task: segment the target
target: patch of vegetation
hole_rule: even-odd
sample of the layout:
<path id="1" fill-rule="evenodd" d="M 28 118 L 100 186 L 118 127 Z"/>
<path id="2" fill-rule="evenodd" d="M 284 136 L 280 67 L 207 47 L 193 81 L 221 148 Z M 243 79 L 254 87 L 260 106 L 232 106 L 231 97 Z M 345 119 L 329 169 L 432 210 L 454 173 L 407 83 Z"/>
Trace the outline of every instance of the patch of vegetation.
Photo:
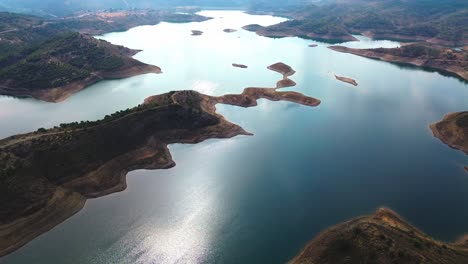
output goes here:
<path id="1" fill-rule="evenodd" d="M 129 115 L 135 113 L 143 111 L 161 106 L 172 104 L 174 102 L 168 100 L 168 103 L 162 105 L 158 103 L 141 104 L 137 106 L 132 108 L 128 108 L 124 110 L 121 110 L 105 116 L 103 119 L 95 121 L 86 121 L 66 123 L 62 123 L 58 126 L 54 127 L 55 130 L 66 130 L 81 129 L 88 128 L 103 124 L 108 123 Z M 40 129 L 37 131 L 42 133 L 48 130 Z"/>
<path id="2" fill-rule="evenodd" d="M 15 88 L 43 89 L 63 86 L 75 81 L 84 79 L 90 76 L 91 72 L 96 71 L 111 71 L 119 68 L 125 65 L 123 57 L 119 55 L 115 55 L 116 52 L 112 51 L 99 40 L 74 32 L 67 32 L 56 36 L 38 45 L 23 45 L 15 49 L 12 44 L 7 43 L 0 46 L 0 50 L 10 50 L 5 54 L 0 55 L 0 65 L 7 66 L 0 70 L 0 80 L 8 81 L 8 86 Z"/>
<path id="3" fill-rule="evenodd" d="M 411 45 L 405 45 L 399 48 L 392 49 L 380 48 L 373 49 L 377 52 L 383 53 L 390 54 L 397 56 L 413 58 L 423 57 L 432 58 L 436 58 L 440 57 L 441 54 L 441 50 L 422 44 L 413 44 Z"/>
<path id="4" fill-rule="evenodd" d="M 468 128 L 468 113 L 464 113 L 462 117 L 458 118 L 456 121 L 456 125 L 459 127 L 464 128 Z"/>

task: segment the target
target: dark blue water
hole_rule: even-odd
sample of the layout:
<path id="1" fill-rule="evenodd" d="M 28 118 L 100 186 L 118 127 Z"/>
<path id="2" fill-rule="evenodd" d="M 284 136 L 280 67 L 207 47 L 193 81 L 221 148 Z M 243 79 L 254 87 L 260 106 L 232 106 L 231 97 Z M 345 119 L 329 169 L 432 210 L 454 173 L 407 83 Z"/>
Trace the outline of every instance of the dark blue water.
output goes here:
<path id="1" fill-rule="evenodd" d="M 257 108 L 246 109 L 219 105 L 219 112 L 256 135 L 225 140 L 212 140 L 196 145 L 174 145 L 170 147 L 177 167 L 164 171 L 138 171 L 128 174 L 128 189 L 124 192 L 89 201 L 83 211 L 0 262 L 8 263 L 283 263 L 289 260 L 311 239 L 325 228 L 356 216 L 371 213 L 380 206 L 390 207 L 424 231 L 439 239 L 453 240 L 468 230 L 468 176 L 462 168 L 468 161 L 464 154 L 449 148 L 433 137 L 428 127 L 430 123 L 440 120 L 446 113 L 468 109 L 468 86 L 455 79 L 437 74 L 330 51 L 321 42 L 318 48 L 308 48 L 309 41 L 293 38 L 275 40 L 258 37 L 248 32 L 239 32 L 227 35 L 201 23 L 195 25 L 161 25 L 107 36 L 111 40 L 135 42 L 136 35 L 163 27 L 180 27 L 180 35 L 189 29 L 201 29 L 208 33 L 186 46 L 198 53 L 191 55 L 185 49 L 183 56 L 191 66 L 184 65 L 180 71 L 164 54 L 166 44 L 139 54 L 141 60 L 162 58 L 164 75 L 132 78 L 133 86 L 127 80 L 103 83 L 71 98 L 72 102 L 107 95 L 117 99 L 101 103 L 108 105 L 115 101 L 119 107 L 132 103 L 147 93 L 183 88 L 195 88 L 211 94 L 240 91 L 248 85 L 262 86 L 274 84 L 279 76 L 264 68 L 275 61 L 284 61 L 298 71 L 292 78 L 299 84 L 291 89 L 322 99 L 322 104 L 315 109 L 289 103 L 262 101 Z M 199 45 L 211 38 L 227 45 L 239 37 L 242 44 L 233 56 L 216 50 L 204 51 Z M 336 81 L 332 73 L 355 78 L 359 83 L 358 88 Z M 223 13 L 223 17 L 229 21 L 218 26 L 226 29 L 239 13 Z M 244 71 L 230 68 L 232 62 L 245 63 L 252 67 Z M 395 45 L 390 42 L 370 42 L 348 44 L 350 45 Z M 113 83 L 121 85 L 119 89 L 111 89 Z M 54 107 L 65 109 L 68 103 Z M 220 56 L 208 56 L 211 51 Z M 106 112 L 115 106 L 105 106 Z M 206 56 L 203 62 L 198 56 Z"/>

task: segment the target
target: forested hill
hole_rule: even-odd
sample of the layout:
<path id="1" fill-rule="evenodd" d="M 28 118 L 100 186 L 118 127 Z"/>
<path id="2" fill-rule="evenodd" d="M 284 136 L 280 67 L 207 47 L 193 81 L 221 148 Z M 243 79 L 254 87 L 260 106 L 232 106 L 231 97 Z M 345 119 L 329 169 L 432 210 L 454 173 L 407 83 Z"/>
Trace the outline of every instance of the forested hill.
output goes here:
<path id="1" fill-rule="evenodd" d="M 447 45 L 468 45 L 468 1 L 448 0 L 444 1 L 426 0 L 333 0 L 321 5 L 309 5 L 294 9 L 288 10 L 287 15 L 296 19 L 261 30 L 262 35 L 279 37 L 292 35 L 337 40 L 349 40 L 352 34 L 359 34 L 363 33 L 376 38 L 389 38 L 407 40 L 422 40 Z M 280 14 L 285 11 L 281 9 Z"/>

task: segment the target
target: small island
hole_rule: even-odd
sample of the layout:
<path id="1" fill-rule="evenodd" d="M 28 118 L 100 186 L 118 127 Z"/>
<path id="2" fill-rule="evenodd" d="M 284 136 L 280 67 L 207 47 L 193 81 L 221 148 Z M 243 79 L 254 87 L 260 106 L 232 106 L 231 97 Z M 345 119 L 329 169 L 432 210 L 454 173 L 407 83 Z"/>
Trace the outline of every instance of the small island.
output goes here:
<path id="1" fill-rule="evenodd" d="M 198 30 L 191 30 L 191 35 L 194 36 L 200 36 L 205 32 Z"/>
<path id="2" fill-rule="evenodd" d="M 307 46 L 311 47 L 318 47 L 318 45 L 316 44 L 311 44 Z"/>
<path id="3" fill-rule="evenodd" d="M 161 73 L 161 69 L 156 66 L 146 64 L 132 58 L 139 51 L 112 44 L 102 40 L 96 39 L 92 36 L 109 32 L 124 31 L 136 26 L 157 24 L 162 21 L 173 22 L 181 22 L 204 21 L 210 19 L 196 14 L 181 14 L 166 10 L 146 10 L 129 10 L 88 12 L 57 19 L 46 19 L 38 17 L 13 13 L 0 12 L 0 28 L 5 29 L 0 39 L 0 48 L 2 52 L 0 60 L 0 94 L 15 97 L 30 97 L 49 102 L 61 102 L 77 92 L 93 84 L 103 80 L 125 78 L 148 73 Z"/>
<path id="4" fill-rule="evenodd" d="M 340 46 L 334 46 L 328 47 L 333 50 L 344 53 L 348 53 L 360 56 L 389 62 L 412 65 L 413 66 L 432 69 L 444 73 L 449 73 L 467 82 L 468 80 L 468 60 L 466 59 L 468 56 L 468 51 L 463 49 L 457 50 L 436 45 L 420 43 L 406 44 L 398 48 L 357 49 Z"/>
<path id="5" fill-rule="evenodd" d="M 351 78 L 345 77 L 334 75 L 336 79 L 342 82 L 344 82 L 350 84 L 354 86 L 358 86 L 358 84 L 355 80 Z"/>
<path id="6" fill-rule="evenodd" d="M 229 33 L 233 33 L 238 31 L 235 29 L 224 29 L 223 32 Z"/>
<path id="7" fill-rule="evenodd" d="M 373 215 L 360 217 L 347 222 L 334 226 L 320 234 L 310 242 L 304 248 L 290 263 L 295 264 L 340 263 L 354 264 L 365 263 L 425 263 L 429 264 L 452 263 L 468 263 L 468 238 L 464 237 L 454 243 L 447 243 L 435 240 L 422 232 L 391 210 L 386 208 L 380 208 Z"/>
<path id="8" fill-rule="evenodd" d="M 287 78 L 287 77 L 292 75 L 295 74 L 295 71 L 288 65 L 281 62 L 279 62 L 266 67 L 271 70 L 279 73 L 283 75 L 283 78 Z"/>
<path id="9" fill-rule="evenodd" d="M 227 104 L 242 107 L 252 107 L 257 105 L 258 98 L 274 101 L 287 101 L 313 107 L 320 105 L 320 100 L 292 91 L 278 91 L 279 86 L 272 88 L 247 87 L 241 94 L 229 94 L 221 96 L 209 96 L 193 91 L 177 91 L 149 97 L 141 105 L 109 115 L 98 121 L 86 121 L 62 124 L 50 129 L 41 128 L 34 132 L 12 136 L 0 141 L 0 201 L 2 205 L 0 209 L 0 257 L 8 254 L 23 246 L 36 237 L 46 232 L 81 210 L 88 199 L 95 198 L 126 190 L 126 176 L 128 172 L 140 169 L 167 169 L 175 166 L 167 145 L 176 143 L 195 144 L 211 138 L 229 138 L 241 135 L 252 135 L 241 127 L 230 122 L 216 112 L 216 104 Z M 282 72 L 283 80 L 295 72 L 289 65 L 282 63 L 268 67 Z M 295 84 L 291 81 L 289 85 Z"/>
<path id="10" fill-rule="evenodd" d="M 248 66 L 243 64 L 232 63 L 232 66 L 235 67 L 244 69 L 248 68 Z"/>

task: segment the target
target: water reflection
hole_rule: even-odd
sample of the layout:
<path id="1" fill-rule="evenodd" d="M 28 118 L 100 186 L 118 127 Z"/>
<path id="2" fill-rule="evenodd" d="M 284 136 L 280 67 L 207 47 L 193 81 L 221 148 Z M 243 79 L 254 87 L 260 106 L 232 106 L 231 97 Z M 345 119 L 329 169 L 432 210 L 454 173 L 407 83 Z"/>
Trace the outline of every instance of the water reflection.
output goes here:
<path id="1" fill-rule="evenodd" d="M 421 229 L 438 238 L 450 240 L 467 231 L 468 179 L 458 164 L 466 164 L 466 156 L 447 147 L 432 137 L 427 126 L 447 113 L 467 109 L 468 88 L 458 80 L 418 69 L 403 68 L 387 63 L 331 51 L 322 43 L 295 38 L 267 39 L 242 30 L 228 34 L 221 31 L 225 28 L 235 28 L 248 23 L 276 23 L 278 18 L 245 15 L 238 12 L 210 11 L 206 14 L 217 18 L 203 23 L 183 24 L 163 24 L 136 28 L 127 32 L 107 34 L 103 38 L 118 44 L 145 49 L 136 58 L 163 67 L 163 75 L 145 75 L 124 80 L 103 82 L 74 96 L 62 104 L 44 104 L 33 100 L 1 99 L 0 132 L 3 136 L 58 122 L 97 118 L 116 110 L 139 104 L 146 96 L 170 90 L 192 88 L 219 94 L 239 92 L 247 86 L 269 86 L 278 75 L 265 69 L 265 65 L 280 61 L 286 62 L 298 71 L 293 79 L 298 83 L 294 90 L 322 99 L 322 106 L 313 110 L 281 102 L 275 103 L 261 100 L 258 108 L 240 110 L 230 106 L 218 106 L 219 112 L 256 135 L 224 141 L 211 140 L 195 146 L 177 145 L 169 147 L 178 166 L 168 171 L 137 171 L 128 176 L 128 191 L 91 201 L 81 213 L 6 259 L 5 263 L 48 263 L 52 262 L 97 263 L 141 263 L 165 261 L 170 262 L 283 263 L 290 259 L 311 237 L 327 227 L 357 215 L 373 212 L 377 206 L 390 206 Z M 397 42 L 374 42 L 363 38 L 361 42 L 345 43 L 350 47 L 399 46 Z M 360 83 L 357 88 L 335 81 L 333 73 L 354 78 Z M 192 28 L 207 32 L 201 37 L 190 37 Z M 232 62 L 247 64 L 250 68 L 243 70 L 231 67 Z M 320 44 L 317 48 L 307 47 L 311 42 Z"/>

